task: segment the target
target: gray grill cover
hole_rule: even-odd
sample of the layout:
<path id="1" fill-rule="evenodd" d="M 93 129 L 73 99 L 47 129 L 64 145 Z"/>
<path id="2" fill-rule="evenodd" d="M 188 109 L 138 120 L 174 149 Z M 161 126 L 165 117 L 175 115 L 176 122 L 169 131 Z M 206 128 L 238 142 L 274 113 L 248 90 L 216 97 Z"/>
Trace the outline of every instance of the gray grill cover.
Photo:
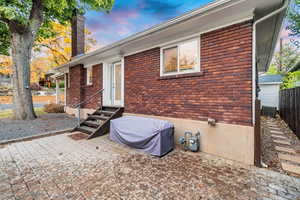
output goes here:
<path id="1" fill-rule="evenodd" d="M 174 146 L 174 125 L 167 121 L 150 118 L 130 116 L 126 116 L 119 118 L 110 121 L 110 139 L 116 142 L 124 144 L 155 156 L 162 156 L 172 150 Z"/>

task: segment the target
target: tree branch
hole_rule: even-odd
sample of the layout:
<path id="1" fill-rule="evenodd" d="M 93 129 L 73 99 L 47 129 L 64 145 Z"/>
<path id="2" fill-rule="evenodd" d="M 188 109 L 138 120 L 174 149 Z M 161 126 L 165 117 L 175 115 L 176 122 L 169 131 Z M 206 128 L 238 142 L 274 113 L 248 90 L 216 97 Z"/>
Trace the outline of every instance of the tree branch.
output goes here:
<path id="1" fill-rule="evenodd" d="M 34 37 L 36 36 L 37 32 L 41 25 L 43 21 L 43 8 L 44 8 L 42 0 L 33 0 L 32 3 L 33 1 L 32 7 L 30 12 L 29 21 L 30 22 L 29 27 L 31 31 L 32 32 Z"/>
<path id="2" fill-rule="evenodd" d="M 47 48 L 54 52 L 60 53 L 59 54 L 67 63 L 68 59 L 67 57 L 64 57 L 66 56 L 62 54 L 62 53 L 48 45 L 44 44 L 39 44 L 39 45 Z"/>
<path id="3" fill-rule="evenodd" d="M 5 22 L 3 23 L 9 24 L 10 20 L 6 18 L 2 17 L 0 17 L 0 21 Z"/>

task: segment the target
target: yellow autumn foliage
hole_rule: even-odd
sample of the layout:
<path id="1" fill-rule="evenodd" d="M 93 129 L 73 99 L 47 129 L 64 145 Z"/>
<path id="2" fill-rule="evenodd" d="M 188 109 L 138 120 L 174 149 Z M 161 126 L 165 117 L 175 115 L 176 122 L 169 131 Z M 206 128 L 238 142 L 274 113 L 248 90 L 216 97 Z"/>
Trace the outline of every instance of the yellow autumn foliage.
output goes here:
<path id="1" fill-rule="evenodd" d="M 36 43 L 34 49 L 33 57 L 31 63 L 31 82 L 34 83 L 38 82 L 40 78 L 44 77 L 45 73 L 51 69 L 63 64 L 69 61 L 71 57 L 71 25 L 62 25 L 58 23 L 53 23 L 52 27 L 56 35 L 53 37 L 41 40 Z M 0 73 L 5 74 L 12 74 L 11 68 L 12 62 L 10 57 L 0 55 Z M 92 47 L 96 45 L 97 41 L 91 37 L 91 32 L 86 29 L 85 31 L 86 39 L 85 44 L 86 52 L 92 49 Z"/>
<path id="2" fill-rule="evenodd" d="M 8 75 L 12 73 L 11 69 L 13 68 L 11 68 L 12 62 L 11 57 L 2 55 L 0 55 L 0 74 Z"/>

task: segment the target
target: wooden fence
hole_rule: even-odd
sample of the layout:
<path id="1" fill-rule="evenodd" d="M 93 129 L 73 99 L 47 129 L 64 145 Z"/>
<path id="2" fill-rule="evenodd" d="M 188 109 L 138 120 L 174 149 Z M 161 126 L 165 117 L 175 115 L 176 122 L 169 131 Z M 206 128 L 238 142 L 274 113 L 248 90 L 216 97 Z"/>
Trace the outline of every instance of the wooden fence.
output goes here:
<path id="1" fill-rule="evenodd" d="M 296 88 L 281 90 L 279 96 L 279 112 L 282 119 L 287 123 L 290 128 L 297 136 L 300 140 L 300 87 L 296 87 Z"/>

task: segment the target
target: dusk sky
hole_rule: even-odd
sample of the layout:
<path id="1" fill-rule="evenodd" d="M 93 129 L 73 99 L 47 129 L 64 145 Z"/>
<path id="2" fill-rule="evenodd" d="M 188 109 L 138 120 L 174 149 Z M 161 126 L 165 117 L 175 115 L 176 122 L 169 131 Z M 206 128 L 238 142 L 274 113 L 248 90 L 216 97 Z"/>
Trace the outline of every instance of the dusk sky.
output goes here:
<path id="1" fill-rule="evenodd" d="M 128 1 L 120 0 L 116 0 L 113 8 L 109 15 L 101 12 L 89 11 L 86 15 L 86 26 L 92 33 L 94 38 L 96 38 L 98 42 L 97 46 L 100 47 L 114 42 L 127 37 L 133 34 L 144 30 L 152 26 L 156 25 L 172 18 L 180 15 L 191 10 L 201 7 L 206 4 L 214 0 L 163 0 L 165 1 L 157 0 L 132 0 Z"/>

